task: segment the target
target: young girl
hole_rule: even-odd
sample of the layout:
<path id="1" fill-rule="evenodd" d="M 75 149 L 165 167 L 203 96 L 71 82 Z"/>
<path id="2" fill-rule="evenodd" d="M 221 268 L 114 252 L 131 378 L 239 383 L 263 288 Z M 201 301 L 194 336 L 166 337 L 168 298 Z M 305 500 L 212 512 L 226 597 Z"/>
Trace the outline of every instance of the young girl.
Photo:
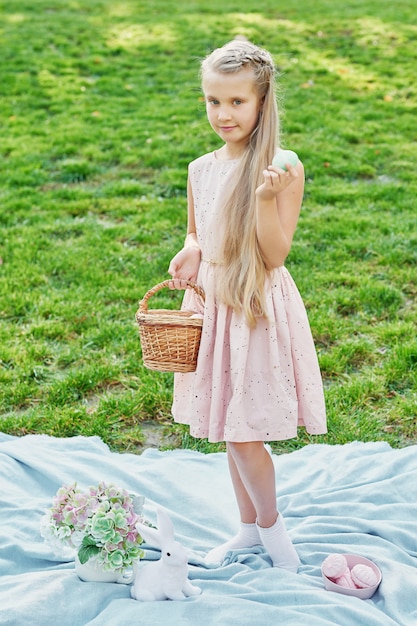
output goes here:
<path id="1" fill-rule="evenodd" d="M 239 532 L 231 540 L 208 553 L 208 562 L 221 562 L 230 549 L 248 549 L 262 543 L 275 566 L 296 572 L 300 562 L 277 508 L 274 465 L 263 442 L 291 438 L 297 436 L 297 426 L 303 425 L 312 434 L 326 433 L 326 421 L 322 385 L 315 349 L 303 302 L 284 264 L 290 250 L 300 211 L 304 187 L 303 163 L 286 164 L 285 170 L 271 165 L 278 146 L 278 114 L 275 93 L 275 66 L 269 53 L 246 41 L 236 40 L 211 53 L 202 63 L 201 77 L 209 124 L 224 143 L 219 149 L 198 158 L 189 165 L 188 196 L 188 232 L 184 247 L 172 260 L 169 267 L 172 288 L 184 288 L 186 279 L 197 282 L 206 292 L 202 337 L 196 373 L 175 375 L 173 415 L 177 422 L 189 424 L 192 435 L 214 442 L 225 441 L 230 472 L 241 520 Z M 199 305 L 193 290 L 186 290 L 184 308 L 198 310 Z"/>

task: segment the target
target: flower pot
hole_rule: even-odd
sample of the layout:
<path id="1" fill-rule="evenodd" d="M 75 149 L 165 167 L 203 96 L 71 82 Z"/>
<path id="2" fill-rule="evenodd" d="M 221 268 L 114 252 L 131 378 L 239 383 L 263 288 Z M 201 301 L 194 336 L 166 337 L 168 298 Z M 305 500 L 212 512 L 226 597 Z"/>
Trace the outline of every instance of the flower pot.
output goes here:
<path id="1" fill-rule="evenodd" d="M 121 571 L 104 570 L 95 558 L 90 558 L 85 564 L 81 564 L 77 555 L 75 558 L 75 571 L 80 579 L 87 582 L 99 582 L 116 583 L 129 584 L 133 582 L 135 574 L 135 568 L 131 567 Z"/>

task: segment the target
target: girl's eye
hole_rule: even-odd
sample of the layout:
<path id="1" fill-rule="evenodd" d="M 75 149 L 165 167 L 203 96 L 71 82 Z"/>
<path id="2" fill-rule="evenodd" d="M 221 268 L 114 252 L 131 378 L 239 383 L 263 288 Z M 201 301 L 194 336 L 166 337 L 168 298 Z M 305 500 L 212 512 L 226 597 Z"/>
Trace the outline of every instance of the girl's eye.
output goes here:
<path id="1" fill-rule="evenodd" d="M 219 101 L 214 99 L 210 99 L 208 100 L 209 104 L 215 105 L 219 104 Z"/>
<path id="2" fill-rule="evenodd" d="M 237 99 L 235 101 L 234 99 L 234 104 L 237 105 L 243 104 L 242 103 L 242 101 Z"/>

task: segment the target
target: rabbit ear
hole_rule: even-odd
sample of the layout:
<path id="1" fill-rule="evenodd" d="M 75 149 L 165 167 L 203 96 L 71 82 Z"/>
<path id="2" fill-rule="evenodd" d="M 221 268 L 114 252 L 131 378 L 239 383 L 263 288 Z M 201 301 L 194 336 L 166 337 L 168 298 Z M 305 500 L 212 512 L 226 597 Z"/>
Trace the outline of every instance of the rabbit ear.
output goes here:
<path id="1" fill-rule="evenodd" d="M 145 542 L 153 546 L 161 547 L 160 540 L 160 534 L 159 530 L 150 527 L 138 522 L 136 524 L 136 528 L 139 533 Z"/>
<path id="2" fill-rule="evenodd" d="M 146 543 L 160 548 L 174 539 L 174 526 L 167 512 L 159 506 L 157 509 L 157 529 L 150 527 L 139 522 L 136 524 L 136 528 Z"/>
<path id="3" fill-rule="evenodd" d="M 163 545 L 173 540 L 174 538 L 174 527 L 172 521 L 167 512 L 167 511 L 161 508 L 157 508 L 157 522 L 159 531 L 159 537 L 160 545 Z"/>

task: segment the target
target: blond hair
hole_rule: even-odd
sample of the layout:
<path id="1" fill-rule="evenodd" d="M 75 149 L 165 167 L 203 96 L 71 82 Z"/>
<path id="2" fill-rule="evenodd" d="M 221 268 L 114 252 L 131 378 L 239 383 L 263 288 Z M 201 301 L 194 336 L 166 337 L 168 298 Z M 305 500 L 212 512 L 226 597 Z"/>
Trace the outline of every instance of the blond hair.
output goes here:
<path id="1" fill-rule="evenodd" d="M 231 189 L 226 199 L 223 212 L 224 216 L 222 250 L 217 293 L 219 300 L 232 307 L 236 312 L 245 314 L 249 325 L 254 326 L 258 317 L 266 315 L 264 289 L 265 283 L 268 273 L 260 251 L 256 235 L 255 190 L 263 181 L 263 171 L 272 161 L 278 142 L 279 120 L 275 89 L 275 66 L 271 55 L 266 51 L 245 40 L 239 39 L 230 42 L 212 52 L 201 64 L 201 76 L 203 80 L 206 72 L 235 73 L 247 68 L 253 70 L 254 84 L 258 92 L 261 107 L 258 122 L 250 137 L 245 151 L 237 167 Z"/>

